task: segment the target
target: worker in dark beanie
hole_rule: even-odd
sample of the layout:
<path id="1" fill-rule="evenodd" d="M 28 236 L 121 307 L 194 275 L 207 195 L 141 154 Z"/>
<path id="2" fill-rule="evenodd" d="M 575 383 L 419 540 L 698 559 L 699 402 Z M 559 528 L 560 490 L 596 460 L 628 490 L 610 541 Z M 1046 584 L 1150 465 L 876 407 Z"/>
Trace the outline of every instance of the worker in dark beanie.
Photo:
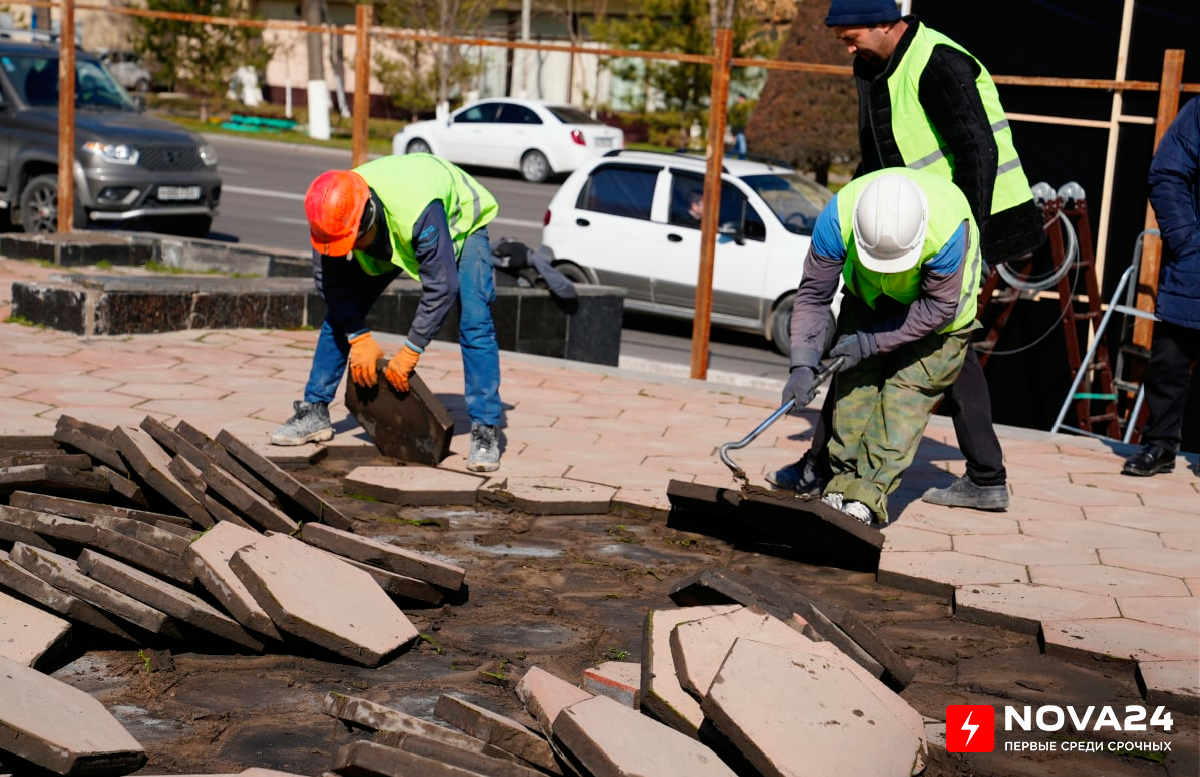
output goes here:
<path id="1" fill-rule="evenodd" d="M 885 168 L 906 167 L 948 177 L 965 195 L 981 234 L 982 258 L 990 267 L 1030 255 L 1045 238 L 1042 215 L 1033 200 L 994 81 L 982 64 L 959 44 L 921 23 L 913 14 L 902 17 L 894 0 L 832 0 L 825 23 L 851 53 L 859 100 L 858 116 L 861 159 L 854 178 Z M 988 385 L 974 348 L 968 348 L 963 370 L 943 400 L 943 410 L 951 416 L 966 463 L 966 473 L 947 488 L 927 490 L 922 499 L 935 504 L 986 510 L 1007 510 L 1009 497 L 1002 451 L 993 427 Z M 804 493 L 819 493 L 832 475 L 827 450 L 832 402 L 827 395 L 810 450 L 800 460 L 766 476 L 776 487 Z"/>

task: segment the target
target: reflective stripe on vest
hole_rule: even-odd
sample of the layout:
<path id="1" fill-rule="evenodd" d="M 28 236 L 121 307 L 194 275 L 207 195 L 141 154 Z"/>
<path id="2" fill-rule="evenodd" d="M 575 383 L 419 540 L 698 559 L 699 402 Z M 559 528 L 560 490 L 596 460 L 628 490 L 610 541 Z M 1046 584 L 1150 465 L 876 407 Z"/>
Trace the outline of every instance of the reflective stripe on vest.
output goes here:
<path id="1" fill-rule="evenodd" d="M 929 123 L 926 112 L 919 102 L 919 82 L 935 47 L 944 44 L 970 57 L 970 53 L 949 38 L 921 24 L 888 82 L 892 113 L 892 130 L 897 147 L 908 168 L 927 170 L 952 179 L 954 161 Z M 1011 129 L 1001 106 L 996 86 L 985 68 L 976 60 L 980 70 L 975 83 L 992 130 L 998 150 L 998 167 L 992 195 L 991 213 L 996 213 L 1032 199 L 1030 187 L 1013 144 Z"/>
<path id="2" fill-rule="evenodd" d="M 979 231 L 967 201 L 961 190 L 946 178 L 932 173 L 901 168 L 885 168 L 852 180 L 839 190 L 837 199 L 839 224 L 847 252 L 843 275 L 848 290 L 873 308 L 879 296 L 886 296 L 904 304 L 912 304 L 921 294 L 921 269 L 928 260 L 935 256 L 966 219 L 969 224 L 967 266 L 962 276 L 957 316 L 937 332 L 942 333 L 954 332 L 972 324 L 975 318 L 982 263 L 979 242 Z M 869 270 L 859 262 L 857 247 L 853 234 L 853 217 L 854 205 L 860 193 L 874 179 L 885 174 L 900 174 L 911 179 L 924 191 L 929 209 L 927 229 L 920 259 L 914 268 L 902 273 L 881 273 Z"/>
<path id="3" fill-rule="evenodd" d="M 416 221 L 431 202 L 442 201 L 445 210 L 456 259 L 460 257 L 467 236 L 490 222 L 499 210 L 494 197 L 470 175 L 456 166 L 436 156 L 427 154 L 388 155 L 354 168 L 375 192 L 383 206 L 385 223 L 390 235 L 393 252 L 391 262 L 382 262 L 362 251 L 354 250 L 354 256 L 364 271 L 371 275 L 380 275 L 399 265 L 411 278 L 419 280 L 418 265 L 413 244 L 413 230 Z"/>

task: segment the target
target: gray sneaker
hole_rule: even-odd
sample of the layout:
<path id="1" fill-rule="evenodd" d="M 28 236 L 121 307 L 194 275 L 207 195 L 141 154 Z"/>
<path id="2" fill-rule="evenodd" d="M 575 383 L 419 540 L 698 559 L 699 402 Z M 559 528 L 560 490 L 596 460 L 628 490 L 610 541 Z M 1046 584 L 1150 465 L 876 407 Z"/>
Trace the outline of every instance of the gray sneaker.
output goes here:
<path id="1" fill-rule="evenodd" d="M 1009 495 L 1005 484 L 981 486 L 971 481 L 967 475 L 963 475 L 948 487 L 940 489 L 928 489 L 921 498 L 925 502 L 944 506 L 969 508 L 987 511 L 1005 511 L 1009 505 Z"/>
<path id="2" fill-rule="evenodd" d="M 479 472 L 489 472 L 499 469 L 500 451 L 497 427 L 473 422 L 471 428 L 471 445 L 467 463 L 468 470 Z"/>
<path id="3" fill-rule="evenodd" d="M 271 444 L 282 446 L 298 446 L 309 442 L 326 441 L 333 438 L 334 433 L 330 420 L 327 403 L 310 403 L 303 401 L 294 401 L 294 414 L 289 420 L 274 431 L 270 438 Z"/>

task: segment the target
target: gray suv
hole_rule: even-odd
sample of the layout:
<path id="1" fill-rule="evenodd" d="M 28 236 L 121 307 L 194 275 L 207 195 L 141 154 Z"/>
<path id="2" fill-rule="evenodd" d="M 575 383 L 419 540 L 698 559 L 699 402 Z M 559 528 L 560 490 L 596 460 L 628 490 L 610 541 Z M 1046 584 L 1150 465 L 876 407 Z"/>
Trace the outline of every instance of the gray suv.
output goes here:
<path id="1" fill-rule="evenodd" d="M 160 231 L 200 237 L 207 236 L 218 207 L 221 187 L 215 151 L 199 136 L 165 120 L 143 114 L 142 105 L 118 85 L 96 56 L 76 49 L 74 225 L 81 230 L 89 224 L 117 226 L 150 225 Z M 57 230 L 58 196 L 58 75 L 59 51 L 56 43 L 20 42 L 0 38 L 0 207 L 7 207 L 11 222 L 29 232 L 49 232 Z"/>

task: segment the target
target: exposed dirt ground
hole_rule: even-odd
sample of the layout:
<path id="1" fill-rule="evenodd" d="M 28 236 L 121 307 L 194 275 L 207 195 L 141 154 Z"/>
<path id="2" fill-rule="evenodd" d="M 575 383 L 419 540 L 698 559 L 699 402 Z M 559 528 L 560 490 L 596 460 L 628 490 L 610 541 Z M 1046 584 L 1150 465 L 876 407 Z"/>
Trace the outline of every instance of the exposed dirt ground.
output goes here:
<path id="1" fill-rule="evenodd" d="M 152 672 L 135 649 L 97 649 L 94 642 L 62 660 L 54 676 L 96 695 L 150 754 L 142 774 L 231 773 L 254 765 L 314 776 L 328 769 L 339 745 L 358 735 L 320 712 L 322 700 L 329 691 L 359 696 L 432 720 L 437 697 L 448 692 L 530 723 L 512 688 L 523 672 L 534 665 L 576 683 L 585 668 L 607 660 L 639 661 L 645 612 L 673 606 L 668 595 L 674 584 L 705 568 L 755 568 L 789 576 L 823 598 L 850 607 L 912 666 L 917 676 L 902 696 L 922 714 L 942 720 L 947 704 L 1034 705 L 1143 705 L 1130 664 L 1114 661 L 1069 662 L 1040 654 L 1036 638 L 957 620 L 944 599 L 880 586 L 872 574 L 811 566 L 668 528 L 662 517 L 594 515 L 544 517 L 469 508 L 404 508 L 344 496 L 341 481 L 351 462 L 327 462 L 293 473 L 358 521 L 358 533 L 401 540 L 405 546 L 437 555 L 466 568 L 469 592 L 464 602 L 406 613 L 424 636 L 410 649 L 372 670 L 302 652 L 253 656 L 198 652 L 153 655 Z M 1010 752 L 958 755 L 933 746 L 926 775 L 1154 775 L 1175 777 L 1200 775 L 1197 718 L 1175 713 L 1172 733 L 1148 732 L 1143 738 L 1173 743 L 1163 762 L 1107 752 L 1018 754 Z M 1058 739 L 1127 739 L 1138 735 L 1088 733 Z M 855 774 L 851 752 L 845 774 Z"/>

